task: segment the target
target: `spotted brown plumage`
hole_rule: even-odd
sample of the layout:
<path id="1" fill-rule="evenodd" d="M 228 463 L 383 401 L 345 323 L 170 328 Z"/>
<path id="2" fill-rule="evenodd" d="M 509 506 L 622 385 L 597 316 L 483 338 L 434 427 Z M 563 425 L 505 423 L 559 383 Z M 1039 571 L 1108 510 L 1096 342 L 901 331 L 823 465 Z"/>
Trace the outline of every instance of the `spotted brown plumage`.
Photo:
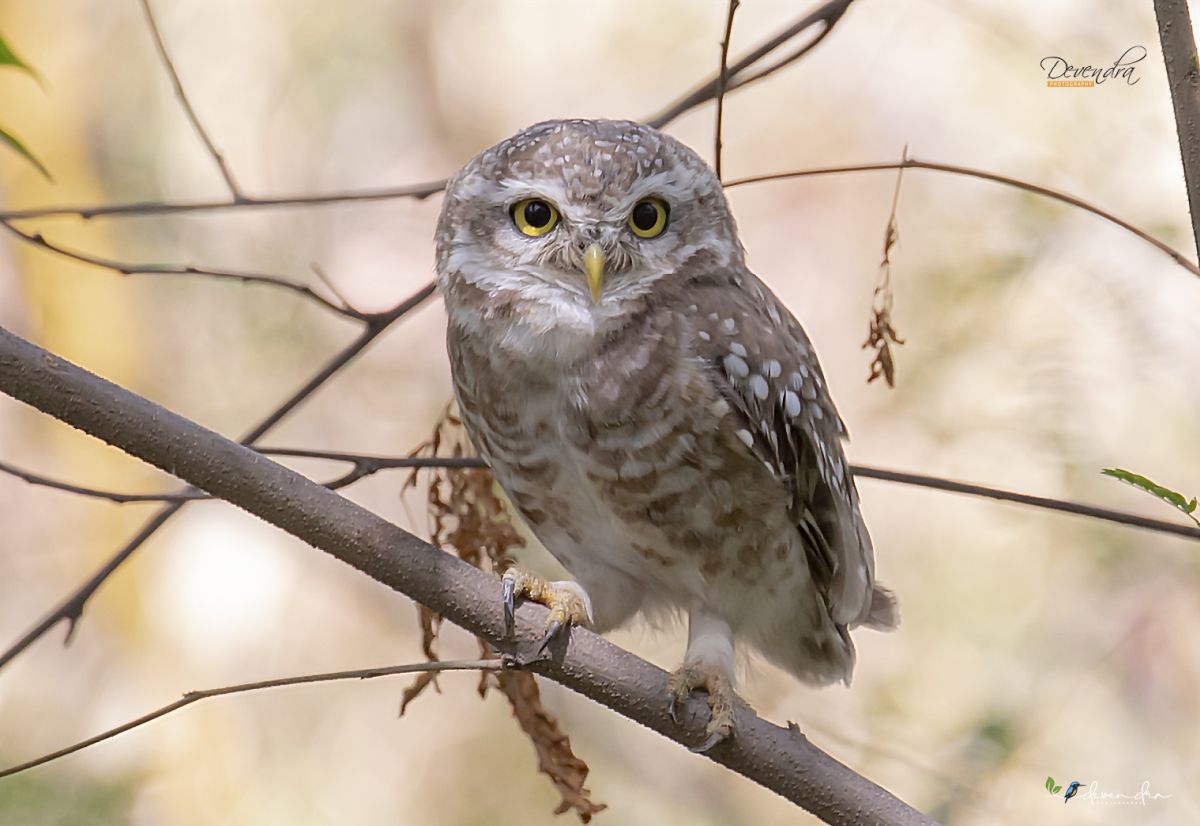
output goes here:
<path id="1" fill-rule="evenodd" d="M 554 603 L 555 588 L 583 607 L 559 613 L 570 620 L 587 614 L 598 631 L 616 627 L 636 615 L 687 614 L 690 645 L 672 688 L 680 697 L 695 687 L 708 688 L 713 709 L 710 743 L 730 733 L 729 693 L 734 667 L 734 639 L 742 639 L 779 665 L 809 682 L 849 681 L 855 659 L 849 629 L 864 624 L 884 629 L 896 625 L 895 600 L 874 582 L 873 550 L 842 448 L 845 433 L 808 338 L 791 313 L 747 268 L 732 217 L 714 173 L 689 148 L 647 126 L 617 121 L 561 121 L 539 124 L 480 154 L 450 181 L 438 230 L 438 274 L 448 313 L 448 343 L 455 390 L 468 432 L 523 518 L 576 582 L 515 586 Z"/>

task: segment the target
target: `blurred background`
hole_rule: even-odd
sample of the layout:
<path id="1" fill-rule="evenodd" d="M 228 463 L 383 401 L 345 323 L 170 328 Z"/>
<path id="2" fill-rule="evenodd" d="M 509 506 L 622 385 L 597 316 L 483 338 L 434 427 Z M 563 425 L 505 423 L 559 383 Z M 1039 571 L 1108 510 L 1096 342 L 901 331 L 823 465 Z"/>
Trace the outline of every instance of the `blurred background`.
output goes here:
<path id="1" fill-rule="evenodd" d="M 750 263 L 808 326 L 852 435 L 851 460 L 1086 501 L 1171 519 L 1169 508 L 1098 473 L 1103 466 L 1126 466 L 1189 494 L 1198 493 L 1200 281 L 1147 244 L 1084 211 L 985 181 L 915 170 L 904 174 L 894 261 L 897 388 L 865 383 L 871 354 L 862 349 L 896 173 L 806 178 L 730 190 Z M 877 549 L 879 577 L 900 595 L 904 623 L 895 635 L 861 634 L 853 687 L 811 691 L 764 663 L 749 664 L 742 693 L 768 719 L 797 720 L 814 743 L 947 824 L 1200 822 L 1200 558 L 1194 542 L 1061 515 L 866 480 L 860 486 Z M 196 109 L 248 194 L 267 195 L 400 185 L 443 178 L 483 148 L 535 121 L 570 116 L 647 117 L 716 69 L 724 2 L 514 4 L 385 0 L 156 0 L 159 24 Z M 1084 196 L 1195 258 L 1172 112 L 1151 3 L 858 0 L 829 38 L 801 62 L 727 99 L 724 166 L 728 177 L 913 156 L 985 168 Z M 451 674 L 396 719 L 404 678 L 287 689 L 209 701 L 66 760 L 0 782 L 0 824 L 553 824 L 557 796 L 499 694 L 479 702 L 473 674 Z M 0 673 L 0 765 L 23 761 L 138 715 L 191 689 L 286 675 L 420 660 L 413 603 L 229 506 L 188 506 L 97 594 L 67 649 L 61 626 Z M 71 262 L 6 236 L 0 240 L 0 325 L 225 434 L 238 437 L 359 332 L 356 326 L 286 292 L 190 278 L 130 276 Z M 0 120 L 49 166 L 54 183 L 0 147 L 0 208 L 226 196 L 219 175 L 181 113 L 135 0 L 0 0 L 0 33 L 42 76 L 0 70 Z M 385 309 L 431 279 L 438 198 L 214 213 L 170 217 L 44 218 L 19 225 L 97 256 L 268 271 L 320 286 L 316 266 L 361 310 Z M 783 799 L 553 684 L 543 683 L 544 699 L 592 770 L 588 784 L 607 824 L 810 822 Z M 399 455 L 425 439 L 450 395 L 441 306 L 434 300 L 393 330 L 264 440 L 268 444 Z M 94 502 L 0 476 L 0 645 L 8 645 L 130 537 L 155 507 Z M 0 459 L 47 475 L 124 491 L 162 491 L 174 481 L 7 398 L 0 398 Z M 1092 89 L 1047 89 L 1042 57 L 1108 65 L 1135 44 L 1148 49 L 1131 86 L 1119 79 Z M 425 536 L 421 492 L 401 494 L 402 475 L 380 474 L 349 489 L 347 496 Z M 1064 804 L 1043 788 L 1046 776 L 1132 794 L 1144 781 L 1172 798 L 1141 807 Z M 802 13 L 796 2 L 745 0 L 736 18 L 732 54 L 742 53 Z M 633 628 L 612 639 L 669 669 L 683 652 L 682 630 Z M 669 131 L 712 158 L 713 105 L 676 120 Z M 474 639 L 447 627 L 441 656 L 475 656 Z M 549 572 L 546 552 L 531 547 L 523 559 Z"/>

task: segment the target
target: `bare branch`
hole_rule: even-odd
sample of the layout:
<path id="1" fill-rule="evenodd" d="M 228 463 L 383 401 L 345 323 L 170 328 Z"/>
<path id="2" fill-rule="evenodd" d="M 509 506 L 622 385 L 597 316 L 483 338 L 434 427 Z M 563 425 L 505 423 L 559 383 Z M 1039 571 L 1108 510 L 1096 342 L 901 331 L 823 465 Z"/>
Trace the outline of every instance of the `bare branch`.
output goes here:
<path id="1" fill-rule="evenodd" d="M 442 191 L 447 183 L 444 179 L 433 182 L 397 187 L 340 192 L 262 197 L 245 196 L 239 201 L 225 199 L 170 202 L 166 201 L 144 201 L 119 204 L 106 204 L 87 206 L 60 206 L 19 210 L 0 211 L 0 220 L 6 221 L 53 217 L 79 217 L 87 220 L 99 217 L 129 217 L 153 215 L 159 216 L 236 209 L 258 209 L 288 207 L 309 207 L 351 202 L 368 202 L 409 198 L 423 200 Z"/>
<path id="2" fill-rule="evenodd" d="M 1091 518 L 1200 541 L 1200 528 L 1064 499 L 1039 496 L 928 475 L 862 465 L 849 465 L 851 472 L 858 477 L 980 497 Z M 354 469 L 323 486 L 330 489 L 340 489 L 379 472 L 392 469 L 487 468 L 486 462 L 477 457 L 395 457 L 289 448 L 255 448 L 256 452 L 265 455 L 296 457 L 350 463 Z M 115 502 L 182 502 L 212 499 L 209 495 L 200 492 L 156 494 L 128 494 L 80 486 L 43 477 L 0 462 L 0 471 L 36 485 Z"/>
<path id="3" fill-rule="evenodd" d="M 0 226 L 22 240 L 47 252 L 82 263 L 113 271 L 122 275 L 173 275 L 206 277 L 221 280 L 232 280 L 247 284 L 259 284 L 292 291 L 339 315 L 356 320 L 365 320 L 372 317 L 347 305 L 335 303 L 317 293 L 309 287 L 278 276 L 240 271 L 205 268 L 188 265 L 172 265 L 148 263 L 133 263 L 110 259 L 71 249 L 50 241 L 39 232 L 29 232 L 19 229 L 8 222 L 0 220 Z"/>
<path id="4" fill-rule="evenodd" d="M 64 361 L 6 331 L 0 329 L 0 387 L 2 391 L 252 513 L 418 601 L 503 651 L 534 650 L 540 641 L 548 614 L 543 607 L 525 602 L 518 610 L 513 636 L 506 632 L 499 580 L 435 548 L 363 508 L 240 445 Z M 931 824 L 929 819 L 812 745 L 797 729 L 781 728 L 760 719 L 748 708 L 737 709 L 736 736 L 712 749 L 706 756 L 771 789 L 834 825 Z M 578 627 L 551 658 L 531 663 L 530 669 L 589 697 L 675 741 L 685 743 L 700 741 L 708 714 L 706 700 L 694 695 L 685 706 L 682 726 L 673 723 L 667 709 L 667 675 L 662 670 Z"/>
<path id="5" fill-rule="evenodd" d="M 235 202 L 242 201 L 244 197 L 226 161 L 215 145 L 200 121 L 188 98 L 173 62 L 167 50 L 153 13 L 149 0 L 142 0 L 142 5 L 147 24 L 154 41 L 156 49 L 168 73 L 176 95 L 189 121 L 217 166 Z"/>
<path id="6" fill-rule="evenodd" d="M 1200 268 L 1179 251 L 1113 214 L 1079 197 L 1037 184 L 1015 178 L 970 167 L 926 161 L 910 157 L 898 162 L 882 162 L 817 168 L 745 177 L 724 183 L 726 189 L 763 182 L 825 175 L 912 168 L 941 172 L 987 180 L 1013 187 L 1066 203 L 1096 215 L 1129 232 L 1160 250 L 1194 275 L 1200 276 Z"/>
<path id="7" fill-rule="evenodd" d="M 758 46 L 747 55 L 728 68 L 725 92 L 732 91 L 754 82 L 798 60 L 828 34 L 841 18 L 853 0 L 828 0 L 816 9 L 783 29 L 776 35 Z M 643 122 L 659 128 L 694 108 L 716 98 L 721 79 L 718 74 Z M 769 54 L 806 31 L 815 25 L 822 25 L 822 30 L 814 40 L 793 54 L 753 76 L 744 78 L 740 76 Z"/>
<path id="8" fill-rule="evenodd" d="M 186 505 L 186 500 L 168 504 L 146 522 L 140 530 L 82 584 L 42 617 L 34 626 L 0 654 L 0 670 L 61 621 L 68 622 L 67 642 L 69 641 L 88 601 L 106 580 L 175 514 Z M 242 444 L 251 445 L 267 433 L 280 421 L 308 398 L 394 324 L 429 299 L 435 293 L 435 285 L 431 282 L 390 310 L 370 318 L 360 336 L 330 359 L 311 379 L 248 432 L 242 439 Z M 195 489 L 187 489 L 182 493 L 195 493 Z"/>
<path id="9" fill-rule="evenodd" d="M 108 740 L 170 714 L 192 704 L 209 698 L 295 685 L 350 680 L 363 680 L 386 676 L 424 672 L 499 670 L 505 667 L 500 659 L 462 661 L 438 661 L 288 677 L 187 692 L 179 699 L 137 718 L 82 741 L 26 762 L 0 770 L 1 779 L 54 761 Z"/>
<path id="10" fill-rule="evenodd" d="M 717 78 L 714 168 L 718 181 L 722 180 L 722 141 L 724 108 L 726 88 L 728 80 L 728 55 L 735 13 L 740 4 L 739 0 L 729 0 L 729 3 L 724 32 L 720 47 L 720 54 L 719 67 Z"/>
<path id="11" fill-rule="evenodd" d="M 1193 237 L 1200 253 L 1200 67 L 1197 63 L 1196 45 L 1186 0 L 1154 0 L 1154 7 L 1173 106 L 1176 127 L 1190 209 Z"/>
<path id="12" fill-rule="evenodd" d="M 66 492 L 86 497 L 104 499 L 118 504 L 139 503 L 161 503 L 187 501 L 203 498 L 208 499 L 208 495 L 200 492 L 190 493 L 173 493 L 129 494 L 82 486 L 71 483 L 55 480 L 0 461 L 0 472 L 22 480 L 32 485 Z"/>
<path id="13" fill-rule="evenodd" d="M 851 472 L 857 477 L 874 479 L 993 499 L 1103 520 L 1115 523 L 1183 537 L 1200 541 L 1200 529 L 1186 525 L 1173 523 L 1129 513 L 1070 501 L 1038 496 L 940 478 L 923 474 L 915 474 L 868 466 L 852 465 Z"/>

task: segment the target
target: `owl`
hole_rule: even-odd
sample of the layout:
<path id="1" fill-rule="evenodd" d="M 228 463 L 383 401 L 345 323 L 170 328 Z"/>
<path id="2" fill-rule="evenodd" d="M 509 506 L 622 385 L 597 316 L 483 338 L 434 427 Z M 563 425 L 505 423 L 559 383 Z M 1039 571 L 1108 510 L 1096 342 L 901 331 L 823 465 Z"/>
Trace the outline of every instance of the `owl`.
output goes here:
<path id="1" fill-rule="evenodd" d="M 566 120 L 539 123 L 479 154 L 450 180 L 436 233 L 438 283 L 448 317 L 447 342 L 454 388 L 467 431 L 524 521 L 574 579 L 555 583 L 517 567 L 504 574 L 506 611 L 516 598 L 534 599 L 550 607 L 547 641 L 571 623 L 585 623 L 601 633 L 637 617 L 686 616 L 687 650 L 664 699 L 672 713 L 694 691 L 705 691 L 711 712 L 702 750 L 733 736 L 736 645 L 744 645 L 808 683 L 849 682 L 856 658 L 851 628 L 895 628 L 898 608 L 891 593 L 875 583 L 872 545 L 841 444 L 846 435 L 809 339 L 793 315 L 750 270 L 719 180 L 699 155 L 666 134 L 632 121 Z"/>

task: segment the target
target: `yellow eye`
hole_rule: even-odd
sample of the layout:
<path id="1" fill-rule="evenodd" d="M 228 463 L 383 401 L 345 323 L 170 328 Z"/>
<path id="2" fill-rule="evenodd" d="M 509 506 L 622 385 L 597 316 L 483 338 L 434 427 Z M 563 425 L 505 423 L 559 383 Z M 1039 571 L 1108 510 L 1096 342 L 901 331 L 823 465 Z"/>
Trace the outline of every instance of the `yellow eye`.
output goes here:
<path id="1" fill-rule="evenodd" d="M 541 199 L 532 198 L 519 201 L 512 207 L 511 216 L 514 223 L 518 230 L 527 236 L 537 237 L 547 234 L 557 225 L 559 218 L 558 211 L 549 203 Z"/>
<path id="2" fill-rule="evenodd" d="M 654 238 L 663 233 L 667 227 L 668 211 L 667 205 L 659 198 L 647 198 L 638 202 L 629 215 L 628 224 L 633 233 L 640 238 Z"/>

